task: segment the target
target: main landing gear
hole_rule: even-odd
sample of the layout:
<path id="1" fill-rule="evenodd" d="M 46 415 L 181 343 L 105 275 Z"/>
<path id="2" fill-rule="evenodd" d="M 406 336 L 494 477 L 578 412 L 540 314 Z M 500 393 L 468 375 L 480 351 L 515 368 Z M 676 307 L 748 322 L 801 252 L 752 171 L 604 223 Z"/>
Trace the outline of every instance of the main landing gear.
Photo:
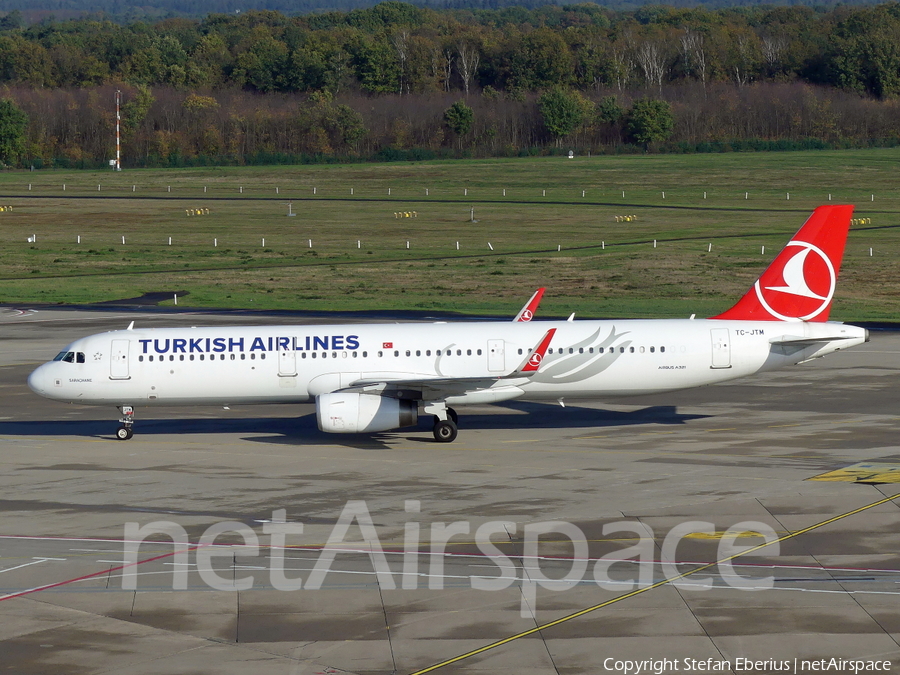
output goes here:
<path id="1" fill-rule="evenodd" d="M 424 407 L 425 413 L 432 413 L 434 416 L 433 436 L 437 442 L 446 443 L 452 442 L 457 438 L 458 432 L 458 416 L 455 410 L 446 406 L 442 401 L 437 403 L 429 403 Z"/>
<path id="2" fill-rule="evenodd" d="M 130 440 L 133 436 L 133 422 L 134 410 L 132 406 L 120 406 L 119 409 L 122 413 L 122 417 L 119 421 L 121 425 L 116 432 L 116 436 L 118 440 Z"/>

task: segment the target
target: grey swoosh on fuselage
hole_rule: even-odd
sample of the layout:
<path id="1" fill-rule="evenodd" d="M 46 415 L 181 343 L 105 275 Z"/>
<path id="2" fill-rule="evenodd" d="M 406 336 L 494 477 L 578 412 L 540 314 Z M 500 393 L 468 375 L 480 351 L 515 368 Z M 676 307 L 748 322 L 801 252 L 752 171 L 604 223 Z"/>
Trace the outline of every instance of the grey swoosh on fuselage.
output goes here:
<path id="1" fill-rule="evenodd" d="M 559 354 L 547 355 L 539 371 L 531 378 L 531 382 L 550 383 L 568 383 L 581 381 L 597 375 L 611 366 L 621 355 L 621 351 L 617 352 L 610 346 L 631 331 L 616 333 L 614 325 L 602 343 L 598 341 L 603 328 L 599 328 L 596 332 L 580 342 L 569 346 L 575 352 L 571 354 Z M 591 347 L 604 347 L 604 353 L 579 353 L 577 349 L 587 349 Z M 628 340 L 615 346 L 622 348 L 630 346 L 632 341 Z"/>

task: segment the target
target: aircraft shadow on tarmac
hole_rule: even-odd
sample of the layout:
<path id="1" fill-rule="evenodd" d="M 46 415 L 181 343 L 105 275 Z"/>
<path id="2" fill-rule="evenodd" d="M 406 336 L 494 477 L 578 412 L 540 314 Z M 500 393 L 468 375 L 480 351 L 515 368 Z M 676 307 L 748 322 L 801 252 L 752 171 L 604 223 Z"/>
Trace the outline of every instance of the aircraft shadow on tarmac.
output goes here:
<path id="1" fill-rule="evenodd" d="M 386 432 L 367 434 L 326 434 L 317 429 L 314 413 L 298 417 L 275 417 L 139 419 L 135 422 L 135 438 L 175 434 L 269 434 L 265 436 L 248 436 L 245 440 L 256 442 L 295 445 L 340 445 L 363 448 L 389 447 L 387 441 L 400 437 L 413 442 L 436 443 L 430 434 L 431 416 L 422 414 L 415 436 L 406 435 L 414 431 L 412 427 Z M 461 433 L 471 430 L 525 431 L 529 429 L 598 429 L 639 425 L 683 425 L 689 421 L 709 416 L 678 413 L 675 406 L 652 406 L 628 412 L 589 408 L 567 405 L 564 409 L 555 404 L 523 402 L 512 402 L 494 407 L 510 411 L 486 414 L 467 414 L 464 408 L 460 420 Z M 0 436 L 48 436 L 113 438 L 118 425 L 114 419 L 106 420 L 65 420 L 0 421 Z"/>

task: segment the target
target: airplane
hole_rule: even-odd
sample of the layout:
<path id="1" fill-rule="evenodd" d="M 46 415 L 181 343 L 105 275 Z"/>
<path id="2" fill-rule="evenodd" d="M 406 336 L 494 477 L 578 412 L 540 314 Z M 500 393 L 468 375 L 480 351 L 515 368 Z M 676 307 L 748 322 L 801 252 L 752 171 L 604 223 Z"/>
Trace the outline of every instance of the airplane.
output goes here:
<path id="1" fill-rule="evenodd" d="M 718 383 L 804 362 L 869 341 L 866 329 L 828 320 L 853 209 L 850 205 L 819 206 L 743 297 L 729 311 L 706 319 L 511 321 L 172 328 L 128 329 L 102 333 L 77 340 L 31 374 L 27 385 L 41 396 L 70 403 L 117 406 L 122 414 L 116 437 L 125 441 L 133 436 L 134 408 L 141 406 L 315 403 L 319 430 L 330 433 L 376 433 L 417 425 L 420 412 L 433 416 L 433 436 L 437 442 L 452 442 L 458 435 L 458 415 L 453 407 L 518 400 L 559 402 L 664 392 Z M 533 298 L 522 310 L 533 315 Z"/>

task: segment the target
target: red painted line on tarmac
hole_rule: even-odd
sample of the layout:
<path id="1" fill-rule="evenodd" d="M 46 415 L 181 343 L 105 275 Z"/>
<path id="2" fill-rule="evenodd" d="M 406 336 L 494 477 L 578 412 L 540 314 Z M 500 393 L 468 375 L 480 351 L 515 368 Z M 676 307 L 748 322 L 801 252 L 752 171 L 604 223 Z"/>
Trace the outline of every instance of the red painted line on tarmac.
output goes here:
<path id="1" fill-rule="evenodd" d="M 58 587 L 104 575 L 108 575 L 115 571 L 119 571 L 146 563 L 174 556 L 181 553 L 194 551 L 204 546 L 196 546 L 191 548 L 164 554 L 133 563 L 113 568 L 103 570 L 93 573 L 70 579 L 41 586 L 10 594 L 4 596 L 0 596 L 0 602 L 7 600 Z"/>

